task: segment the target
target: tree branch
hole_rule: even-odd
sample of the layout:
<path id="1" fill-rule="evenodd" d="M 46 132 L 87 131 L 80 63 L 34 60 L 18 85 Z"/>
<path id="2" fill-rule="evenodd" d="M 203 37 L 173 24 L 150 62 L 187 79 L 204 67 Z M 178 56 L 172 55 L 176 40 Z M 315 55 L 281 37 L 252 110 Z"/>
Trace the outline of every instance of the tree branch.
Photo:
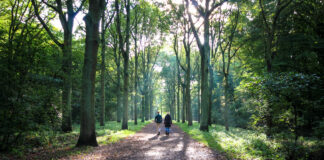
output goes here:
<path id="1" fill-rule="evenodd" d="M 199 38 L 199 36 L 197 32 L 197 29 L 196 29 L 192 19 L 191 15 L 188 10 L 189 8 L 189 1 L 187 0 L 186 1 L 187 14 L 189 15 L 189 19 L 191 26 L 192 29 L 196 40 L 197 42 L 198 47 L 201 51 L 203 48 L 203 46 Z"/>
<path id="2" fill-rule="evenodd" d="M 216 1 L 214 0 L 212 6 L 210 10 L 206 11 L 207 13 L 207 17 L 218 7 L 222 5 L 224 3 L 228 1 L 229 0 L 224 0 L 216 4 Z"/>
<path id="3" fill-rule="evenodd" d="M 49 7 L 51 8 L 58 13 L 59 13 L 59 11 L 57 7 L 57 6 L 52 5 L 47 2 L 44 1 L 46 0 L 42 0 L 42 4 L 43 3 Z"/>
<path id="4" fill-rule="evenodd" d="M 47 32 L 51 38 L 55 43 L 58 46 L 62 49 L 63 49 L 64 45 L 58 41 L 49 28 L 42 18 L 40 16 L 37 5 L 35 1 L 36 0 L 31 0 L 32 2 L 32 4 L 34 7 L 35 14 L 39 21 L 40 21 L 44 28 Z"/>
<path id="5" fill-rule="evenodd" d="M 86 0 L 82 0 L 81 4 L 80 5 L 77 9 L 73 14 L 74 14 L 74 16 L 78 14 L 79 12 L 80 11 L 81 11 L 83 7 L 85 2 L 86 2 Z"/>

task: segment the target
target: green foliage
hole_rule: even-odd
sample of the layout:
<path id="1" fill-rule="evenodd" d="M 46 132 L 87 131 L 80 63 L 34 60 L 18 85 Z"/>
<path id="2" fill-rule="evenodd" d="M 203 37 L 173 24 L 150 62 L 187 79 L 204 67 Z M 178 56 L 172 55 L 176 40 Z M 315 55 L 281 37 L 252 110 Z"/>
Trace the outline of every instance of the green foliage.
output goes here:
<path id="1" fill-rule="evenodd" d="M 187 133 L 194 139 L 216 150 L 221 152 L 226 155 L 230 159 L 289 159 L 290 153 L 297 148 L 298 154 L 299 159 L 307 159 L 311 158 L 318 159 L 320 154 L 318 154 L 322 149 L 324 142 L 317 139 L 303 139 L 303 143 L 298 145 L 297 147 L 291 142 L 289 142 L 284 139 L 280 139 L 275 140 L 271 139 L 267 139 L 266 135 L 257 131 L 249 130 L 238 128 L 230 127 L 230 131 L 226 131 L 224 126 L 218 125 L 212 125 L 209 132 L 203 132 L 199 130 L 199 124 L 196 122 L 194 122 L 193 126 L 190 127 L 185 124 L 179 123 L 175 123 Z"/>
<path id="2" fill-rule="evenodd" d="M 271 130 L 270 132 L 278 133 L 283 132 L 295 132 L 299 135 L 310 135 L 314 130 L 307 125 L 315 121 L 317 122 L 321 121 L 321 114 L 317 108 L 323 103 L 323 98 L 318 92 L 322 84 L 319 77 L 315 75 L 307 75 L 299 73 L 291 73 L 270 74 L 263 77 L 251 78 L 254 79 L 245 85 L 251 95 L 256 99 L 255 106 L 256 112 L 252 118 L 254 121 L 253 126 L 257 128 L 263 128 L 263 130 Z M 302 133 L 298 130 L 306 128 L 308 132 Z M 271 124 L 269 125 L 269 120 Z M 312 124 L 315 126 L 319 126 Z"/>

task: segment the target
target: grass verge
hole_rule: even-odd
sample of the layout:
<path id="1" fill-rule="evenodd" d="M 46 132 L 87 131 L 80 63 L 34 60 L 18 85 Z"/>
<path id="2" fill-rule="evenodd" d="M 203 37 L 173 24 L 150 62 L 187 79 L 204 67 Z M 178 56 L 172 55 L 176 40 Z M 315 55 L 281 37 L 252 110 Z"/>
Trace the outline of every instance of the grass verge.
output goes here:
<path id="1" fill-rule="evenodd" d="M 235 158 L 242 159 L 285 159 L 283 154 L 278 151 L 281 146 L 280 144 L 273 141 L 267 140 L 266 135 L 258 133 L 254 131 L 237 128 L 232 128 L 228 131 L 226 131 L 224 126 L 218 125 L 213 125 L 209 128 L 209 132 L 204 132 L 199 130 L 199 125 L 196 121 L 192 124 L 194 125 L 189 127 L 186 123 L 177 123 L 175 124 L 188 134 L 194 139 L 210 147 L 211 148 L 226 154 L 227 157 L 231 159 Z"/>
<path id="2" fill-rule="evenodd" d="M 33 133 L 26 139 L 24 145 L 18 146 L 12 149 L 10 153 L 6 153 L 0 154 L 0 159 L 23 159 L 27 158 L 36 159 L 56 159 L 67 156 L 71 155 L 82 154 L 86 154 L 90 152 L 95 148 L 91 147 L 84 147 L 76 148 L 75 146 L 79 136 L 80 125 L 74 124 L 73 127 L 73 131 L 69 133 L 61 133 L 50 131 L 52 132 Z M 106 145 L 111 143 L 115 143 L 122 139 L 135 133 L 151 122 L 151 121 L 142 122 L 138 122 L 138 125 L 134 125 L 134 121 L 129 121 L 128 126 L 128 130 L 121 130 L 121 124 L 114 121 L 105 122 L 105 126 L 100 126 L 98 122 L 96 125 L 97 141 L 99 145 Z"/>

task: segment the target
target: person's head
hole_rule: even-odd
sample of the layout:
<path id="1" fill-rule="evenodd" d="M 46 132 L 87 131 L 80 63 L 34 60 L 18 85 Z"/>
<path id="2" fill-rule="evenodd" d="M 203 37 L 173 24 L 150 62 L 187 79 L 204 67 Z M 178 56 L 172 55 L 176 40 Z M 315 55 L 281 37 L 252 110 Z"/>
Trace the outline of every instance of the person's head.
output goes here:
<path id="1" fill-rule="evenodd" d="M 170 115 L 170 112 L 167 112 L 167 115 Z"/>
<path id="2" fill-rule="evenodd" d="M 157 111 L 157 114 L 159 114 L 159 111 Z"/>

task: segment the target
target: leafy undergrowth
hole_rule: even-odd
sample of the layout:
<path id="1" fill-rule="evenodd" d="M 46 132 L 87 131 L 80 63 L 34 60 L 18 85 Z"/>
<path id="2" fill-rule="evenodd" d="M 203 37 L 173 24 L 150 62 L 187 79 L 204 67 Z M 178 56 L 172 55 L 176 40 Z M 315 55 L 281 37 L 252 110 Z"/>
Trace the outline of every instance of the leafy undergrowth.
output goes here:
<path id="1" fill-rule="evenodd" d="M 75 146 L 78 139 L 80 126 L 76 124 L 73 127 L 73 131 L 69 133 L 48 132 L 36 133 L 31 133 L 25 141 L 24 145 L 17 146 L 10 151 L 10 153 L 0 154 L 0 159 L 24 159 L 28 157 L 28 159 L 54 159 L 71 155 L 80 154 L 86 154 L 90 152 L 95 148 L 91 147 L 84 147 L 76 148 Z M 134 125 L 135 122 L 129 121 L 128 126 L 128 130 L 121 130 L 121 124 L 114 121 L 105 122 L 105 126 L 100 126 L 98 122 L 96 125 L 97 141 L 99 145 L 104 145 L 117 142 L 123 138 L 133 134 L 142 129 L 147 124 L 151 123 L 151 121 L 142 122 L 138 122 L 138 125 Z"/>
<path id="2" fill-rule="evenodd" d="M 287 157 L 286 147 L 277 141 L 273 140 L 268 140 L 265 134 L 259 133 L 255 131 L 238 128 L 232 128 L 228 131 L 226 131 L 224 126 L 218 125 L 213 125 L 209 128 L 209 132 L 203 132 L 199 130 L 199 123 L 195 122 L 194 121 L 193 126 L 189 127 L 186 123 L 176 123 L 179 127 L 193 138 L 202 143 L 216 150 L 226 154 L 229 159 L 265 159 L 286 159 Z M 315 147 L 314 141 L 310 140 L 305 140 L 304 146 L 304 147 Z M 306 145 L 311 145 L 309 146 L 305 146 Z"/>

